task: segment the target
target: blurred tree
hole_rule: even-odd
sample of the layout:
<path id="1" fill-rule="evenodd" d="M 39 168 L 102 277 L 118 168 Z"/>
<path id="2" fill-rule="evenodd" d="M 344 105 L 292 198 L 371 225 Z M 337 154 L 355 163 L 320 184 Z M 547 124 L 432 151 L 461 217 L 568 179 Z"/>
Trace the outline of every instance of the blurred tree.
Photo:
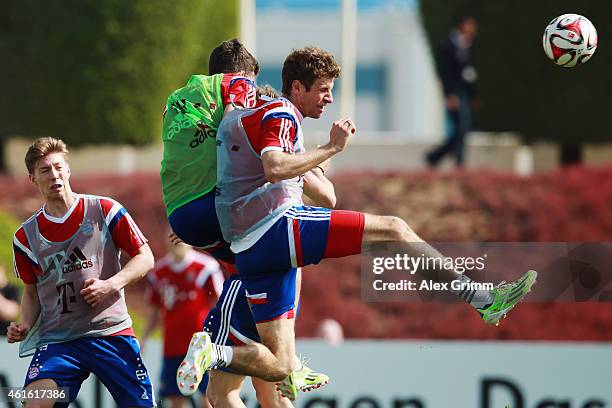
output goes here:
<path id="1" fill-rule="evenodd" d="M 6 168 L 5 156 L 6 146 L 6 137 L 4 134 L 0 133 L 0 174 L 4 172 Z"/>
<path id="2" fill-rule="evenodd" d="M 13 263 L 12 256 L 12 249 L 13 235 L 19 226 L 19 222 L 12 216 L 6 213 L 0 211 L 0 264 L 4 267 L 7 272 L 11 271 Z M 7 277 L 13 274 L 7 273 Z"/>
<path id="3" fill-rule="evenodd" d="M 0 65 L 0 75 L 3 79 L 3 88 L 0 98 L 0 110 L 4 116 L 0 126 L 0 134 L 36 136 L 49 135 L 63 138 L 71 145 L 109 143 L 144 144 L 157 139 L 161 129 L 161 114 L 166 98 L 171 91 L 184 83 L 192 72 L 207 73 L 207 60 L 210 50 L 220 42 L 237 34 L 237 2 L 208 0 L 193 1 L 107 0 L 68 0 L 60 2 L 40 2 L 36 0 L 8 0 L 3 2 L 0 18 L 0 51 L 3 61 Z"/>
<path id="4" fill-rule="evenodd" d="M 479 73 L 478 89 L 482 99 L 482 109 L 479 115 L 479 127 L 490 131 L 516 131 L 523 135 L 525 141 L 546 140 L 556 142 L 560 145 L 561 158 L 565 164 L 581 160 L 580 145 L 584 142 L 602 142 L 612 140 L 612 117 L 608 111 L 609 91 L 612 87 L 612 77 L 607 72 L 612 63 L 612 50 L 604 44 L 612 30 L 612 3 L 598 0 L 584 0 L 579 3 L 567 0 L 515 1 L 490 1 L 458 0 L 451 2 L 444 0 L 421 0 L 423 20 L 431 44 L 435 46 L 443 40 L 452 26 L 452 16 L 462 13 L 473 14 L 479 21 L 479 34 L 474 44 L 474 57 Z M 592 21 L 604 43 L 587 64 L 573 68 L 560 68 L 547 59 L 542 48 L 542 35 L 545 27 L 554 17 L 569 12 L 582 14 Z"/>

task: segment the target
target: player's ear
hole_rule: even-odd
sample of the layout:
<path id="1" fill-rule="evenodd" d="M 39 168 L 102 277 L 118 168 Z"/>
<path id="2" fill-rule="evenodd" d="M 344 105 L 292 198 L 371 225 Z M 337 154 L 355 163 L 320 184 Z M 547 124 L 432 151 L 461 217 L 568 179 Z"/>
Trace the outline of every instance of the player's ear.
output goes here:
<path id="1" fill-rule="evenodd" d="M 31 183 L 32 182 L 34 185 L 35 183 L 34 175 L 30 173 L 29 175 L 28 173 L 28 177 Z"/>
<path id="2" fill-rule="evenodd" d="M 292 85 L 292 90 L 295 92 L 301 93 L 303 90 L 303 85 L 300 81 L 296 79 L 297 80 L 293 80 Z"/>

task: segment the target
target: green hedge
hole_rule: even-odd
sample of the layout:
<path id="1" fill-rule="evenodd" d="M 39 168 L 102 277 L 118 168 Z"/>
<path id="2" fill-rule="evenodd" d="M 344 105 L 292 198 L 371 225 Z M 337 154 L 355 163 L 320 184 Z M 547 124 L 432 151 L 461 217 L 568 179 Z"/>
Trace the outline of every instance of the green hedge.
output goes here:
<path id="1" fill-rule="evenodd" d="M 609 242 L 612 229 L 612 167 L 586 168 L 580 167 L 523 177 L 507 173 L 482 170 L 440 174 L 436 172 L 368 172 L 337 174 L 333 178 L 338 199 L 338 208 L 398 216 L 406 220 L 417 233 L 428 241 L 447 242 L 556 242 Z M 461 303 L 367 303 L 361 300 L 361 259 L 356 256 L 337 260 L 325 260 L 318 265 L 305 268 L 302 295 L 302 307 L 297 329 L 299 335 L 313 336 L 322 317 L 332 317 L 342 324 L 348 337 L 425 338 L 453 339 L 570 340 L 611 341 L 612 302 L 550 303 L 528 302 L 519 306 L 499 328 L 485 325 L 473 310 Z M 113 197 L 124 205 L 147 238 L 157 260 L 164 255 L 167 229 L 158 173 L 143 174 L 73 177 L 72 182 L 75 191 Z M 0 182 L 11 195 L 0 195 L 0 207 L 23 221 L 40 207 L 41 200 L 26 178 L 14 179 L 0 176 Z M 131 313 L 145 315 L 144 285 L 143 281 L 127 289 Z M 135 324 L 138 328 L 143 323 L 140 319 Z"/>
<path id="2" fill-rule="evenodd" d="M 161 129 L 161 114 L 168 94 L 183 83 L 191 72 L 206 73 L 208 54 L 216 44 L 237 34 L 237 1 L 191 0 L 165 1 L 135 0 L 71 0 L 60 2 L 41 2 L 34 0 L 8 0 L 3 3 L 0 19 L 0 55 L 4 56 L 0 69 L 3 85 L 0 108 L 3 113 L 0 134 L 37 136 L 46 135 L 61 137 L 73 146 L 79 144 L 114 143 L 144 144 L 158 139 Z"/>

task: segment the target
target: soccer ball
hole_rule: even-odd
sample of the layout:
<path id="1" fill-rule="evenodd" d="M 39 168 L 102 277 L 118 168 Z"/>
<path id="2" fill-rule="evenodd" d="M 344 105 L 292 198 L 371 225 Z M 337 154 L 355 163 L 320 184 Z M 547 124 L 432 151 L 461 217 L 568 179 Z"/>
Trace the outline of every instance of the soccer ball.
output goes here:
<path id="1" fill-rule="evenodd" d="M 572 67 L 584 63 L 589 60 L 596 50 L 598 42 L 598 38 L 596 30 L 592 23 L 586 18 L 577 14 L 564 14 L 550 21 L 544 32 L 543 39 L 543 47 L 546 54 L 555 64 L 564 67 Z"/>

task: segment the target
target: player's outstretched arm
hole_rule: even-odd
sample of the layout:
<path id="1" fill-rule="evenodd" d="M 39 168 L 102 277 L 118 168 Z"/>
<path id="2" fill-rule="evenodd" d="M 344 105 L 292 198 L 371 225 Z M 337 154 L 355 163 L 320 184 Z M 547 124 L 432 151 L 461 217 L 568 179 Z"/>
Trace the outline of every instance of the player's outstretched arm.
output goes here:
<path id="1" fill-rule="evenodd" d="M 9 343 L 19 342 L 25 339 L 30 329 L 35 323 L 40 313 L 40 302 L 38 297 L 36 285 L 34 284 L 25 284 L 20 308 L 21 310 L 21 323 L 11 322 L 7 330 L 7 338 Z"/>
<path id="2" fill-rule="evenodd" d="M 119 291 L 126 286 L 141 279 L 154 267 L 154 258 L 152 253 L 148 244 L 143 244 L 139 249 L 138 253 L 128 261 L 124 267 L 117 273 L 113 276 L 105 280 L 95 279 L 89 279 L 84 282 L 83 288 L 80 293 L 89 305 L 93 307 L 97 306 L 106 296 Z"/>
<path id="3" fill-rule="evenodd" d="M 121 288 L 122 288 L 143 278 L 147 273 L 153 269 L 154 265 L 154 258 L 151 250 L 148 244 L 145 243 L 139 248 L 138 253 L 127 262 L 123 269 L 107 280 L 111 280 Z"/>
<path id="4" fill-rule="evenodd" d="M 262 156 L 262 162 L 267 180 L 274 183 L 300 176 L 304 174 L 341 151 L 340 149 L 334 147 L 328 143 L 328 144 L 306 152 L 292 154 L 275 150 L 265 152 Z"/>
<path id="5" fill-rule="evenodd" d="M 274 183 L 300 176 L 324 162 L 343 150 L 348 143 L 348 139 L 351 134 L 355 133 L 356 129 L 351 118 L 344 118 L 333 123 L 330 133 L 330 139 L 328 143 L 310 151 L 292 154 L 277 150 L 266 151 L 262 156 L 262 161 L 266 177 L 270 182 Z"/>

